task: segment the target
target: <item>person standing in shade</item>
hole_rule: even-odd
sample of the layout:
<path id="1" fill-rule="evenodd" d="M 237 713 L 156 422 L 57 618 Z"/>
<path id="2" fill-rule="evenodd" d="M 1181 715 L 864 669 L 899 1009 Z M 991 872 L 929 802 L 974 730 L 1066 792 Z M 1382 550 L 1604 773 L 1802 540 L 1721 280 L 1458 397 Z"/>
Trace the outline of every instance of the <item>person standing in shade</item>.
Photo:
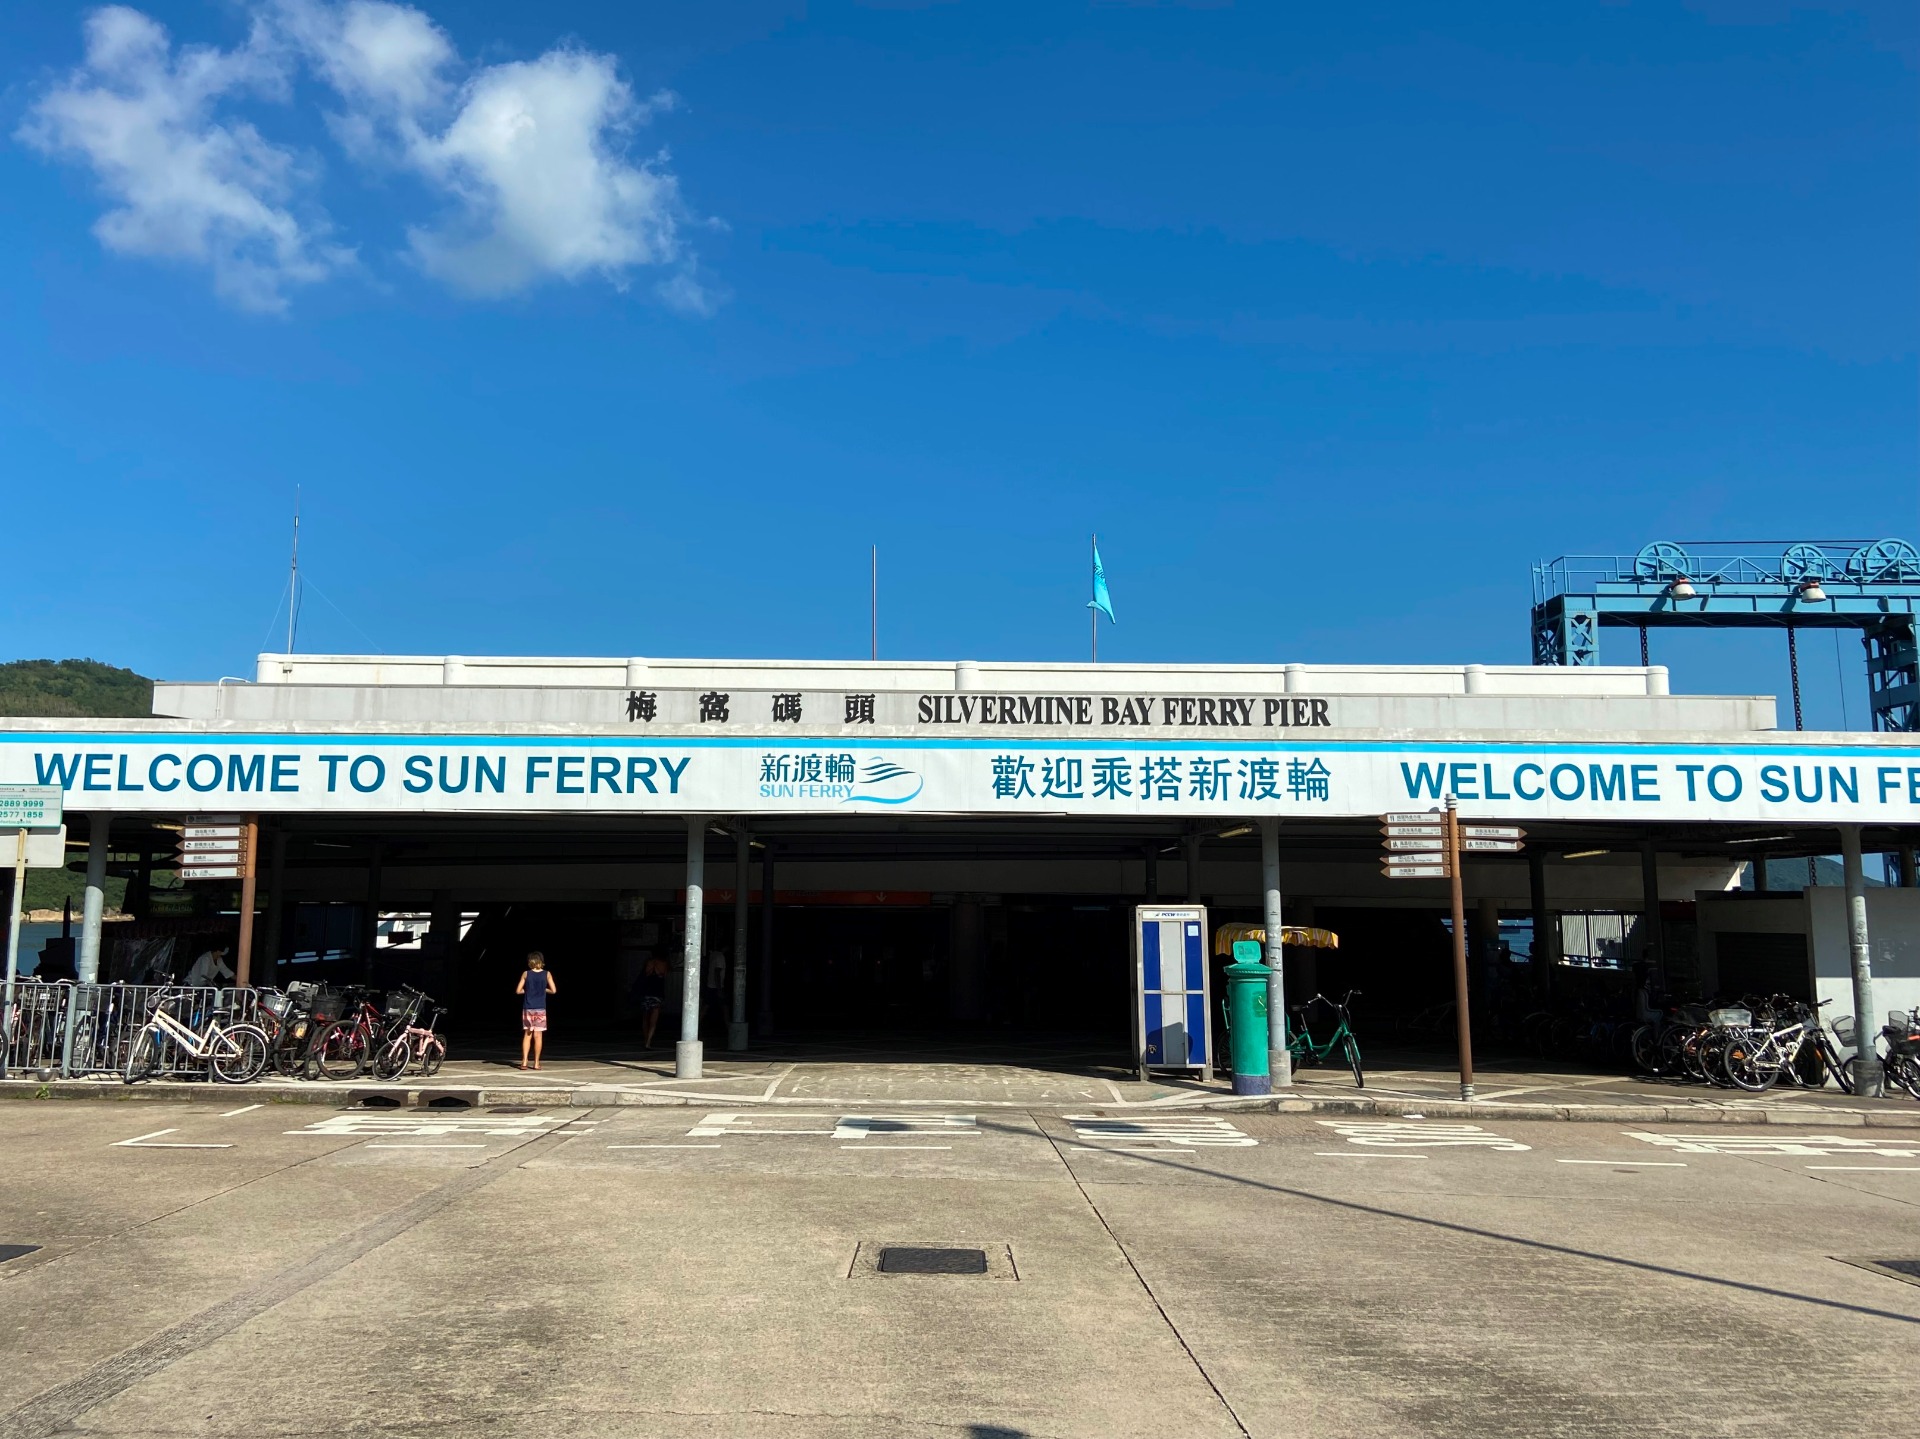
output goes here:
<path id="1" fill-rule="evenodd" d="M 651 1049 L 664 1005 L 667 987 L 668 969 L 666 960 L 656 955 L 649 955 L 643 967 L 639 982 L 639 997 L 642 1013 L 642 1049 Z"/>
<path id="2" fill-rule="evenodd" d="M 529 952 L 527 960 L 528 968 L 519 981 L 517 992 L 523 999 L 522 1019 L 523 1023 L 521 1069 L 539 1070 L 544 1037 L 547 1027 L 547 1002 L 549 995 L 557 992 L 551 974 L 547 972 L 543 955 L 540 951 Z M 532 1060 L 531 1067 L 528 1062 L 530 1049 Z"/>

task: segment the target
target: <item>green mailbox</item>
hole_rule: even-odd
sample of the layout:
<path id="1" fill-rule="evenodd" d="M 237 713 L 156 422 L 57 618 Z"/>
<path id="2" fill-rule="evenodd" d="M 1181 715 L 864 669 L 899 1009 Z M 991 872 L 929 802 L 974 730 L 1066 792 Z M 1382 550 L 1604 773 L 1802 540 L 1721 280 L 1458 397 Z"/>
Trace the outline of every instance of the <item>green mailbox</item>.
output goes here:
<path id="1" fill-rule="evenodd" d="M 1262 946 L 1254 940 L 1241 940 L 1233 943 L 1233 962 L 1225 967 L 1228 989 L 1226 1009 L 1230 1043 L 1233 1092 L 1238 1095 L 1265 1095 L 1273 1092 L 1268 1047 L 1269 1039 L 1268 982 L 1272 972 L 1261 960 Z"/>

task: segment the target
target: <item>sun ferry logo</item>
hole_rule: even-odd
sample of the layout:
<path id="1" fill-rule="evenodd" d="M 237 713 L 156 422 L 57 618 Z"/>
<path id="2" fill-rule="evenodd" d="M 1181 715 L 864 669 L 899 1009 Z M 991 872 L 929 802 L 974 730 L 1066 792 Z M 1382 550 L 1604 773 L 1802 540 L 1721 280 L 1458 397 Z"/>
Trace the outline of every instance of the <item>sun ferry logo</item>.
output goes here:
<path id="1" fill-rule="evenodd" d="M 795 753 L 766 753 L 761 757 L 758 790 L 759 798 L 773 800 L 831 800 L 847 804 L 899 805 L 914 800 L 924 787 L 924 777 L 884 757 L 870 757 L 861 763 L 852 753 L 803 751 Z"/>

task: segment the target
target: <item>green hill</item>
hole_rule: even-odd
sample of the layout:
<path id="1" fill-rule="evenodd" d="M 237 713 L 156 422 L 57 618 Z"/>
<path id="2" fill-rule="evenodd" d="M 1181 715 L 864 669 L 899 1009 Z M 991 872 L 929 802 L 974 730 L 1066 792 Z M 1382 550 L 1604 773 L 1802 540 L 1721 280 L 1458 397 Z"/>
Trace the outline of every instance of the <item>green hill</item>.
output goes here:
<path id="1" fill-rule="evenodd" d="M 0 664 L 0 717 L 53 717 L 150 718 L 153 681 L 134 672 L 91 660 L 23 660 Z"/>

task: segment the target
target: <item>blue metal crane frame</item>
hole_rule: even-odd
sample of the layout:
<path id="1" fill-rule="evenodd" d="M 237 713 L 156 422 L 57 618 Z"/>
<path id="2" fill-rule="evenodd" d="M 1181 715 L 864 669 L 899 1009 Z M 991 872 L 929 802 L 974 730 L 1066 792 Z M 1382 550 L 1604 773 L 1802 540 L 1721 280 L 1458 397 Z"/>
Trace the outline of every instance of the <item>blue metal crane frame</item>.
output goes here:
<path id="1" fill-rule="evenodd" d="M 1916 613 L 1920 613 L 1920 553 L 1907 540 L 1885 539 L 1876 541 L 1801 541 L 1761 554 L 1759 542 L 1650 543 L 1633 556 L 1566 556 L 1533 566 L 1532 657 L 1536 665 L 1593 665 L 1598 663 L 1601 627 L 1840 629 L 1859 630 L 1865 647 L 1873 728 L 1907 733 L 1920 730 L 1920 650 L 1916 649 Z"/>

